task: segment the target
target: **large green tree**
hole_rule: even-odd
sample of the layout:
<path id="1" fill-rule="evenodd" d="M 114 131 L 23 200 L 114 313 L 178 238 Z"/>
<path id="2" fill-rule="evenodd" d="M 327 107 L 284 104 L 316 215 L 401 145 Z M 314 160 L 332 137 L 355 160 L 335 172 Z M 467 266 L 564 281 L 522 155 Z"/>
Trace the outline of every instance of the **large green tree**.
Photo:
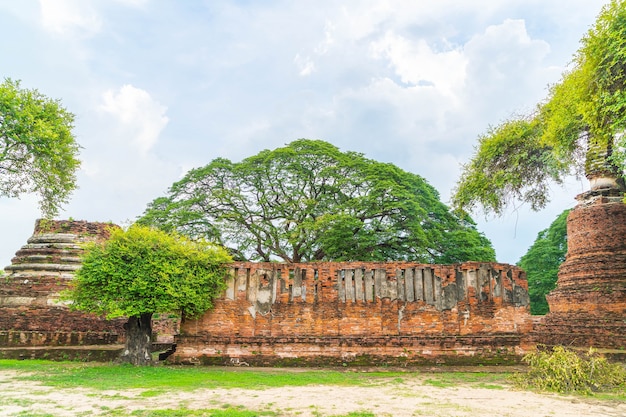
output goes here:
<path id="1" fill-rule="evenodd" d="M 74 115 L 66 110 L 59 101 L 48 98 L 37 91 L 21 88 L 19 82 L 6 79 L 0 86 L 0 196 L 17 197 L 24 193 L 37 193 L 40 197 L 40 207 L 43 215 L 49 218 L 57 214 L 62 204 L 67 202 L 70 194 L 76 187 L 75 173 L 80 164 L 77 158 L 79 148 L 72 133 Z"/>
<path id="2" fill-rule="evenodd" d="M 224 289 L 227 263 L 233 261 L 224 249 L 203 241 L 193 241 L 181 236 L 142 226 L 134 225 L 127 230 L 112 228 L 110 239 L 100 243 L 93 243 L 88 246 L 82 264 L 64 297 L 71 301 L 70 308 L 104 315 L 108 318 L 127 317 L 126 330 L 126 346 L 121 356 L 121 361 L 138 365 L 149 364 L 151 360 L 152 330 L 152 315 L 156 313 L 178 313 L 184 318 L 199 315 L 212 307 L 214 298 Z"/>
<path id="3" fill-rule="evenodd" d="M 201 168 L 193 169 L 171 187 L 167 195 L 153 201 L 138 222 L 180 232 L 193 238 L 203 237 L 228 247 L 237 259 L 250 260 L 297 262 L 324 260 L 342 261 L 349 260 L 373 261 L 410 260 L 425 262 L 449 263 L 472 260 L 479 261 L 493 261 L 495 256 L 491 243 L 478 231 L 469 216 L 458 217 L 440 202 L 438 192 L 420 176 L 407 172 L 391 164 L 373 161 L 356 152 L 341 152 L 334 146 L 323 141 L 299 139 L 279 149 L 263 151 L 238 163 L 220 158 Z"/>
<path id="4" fill-rule="evenodd" d="M 623 133 L 626 125 L 626 0 L 613 0 L 602 9 L 595 23 L 581 41 L 581 46 L 574 57 L 571 70 L 565 73 L 559 83 L 551 87 L 547 99 L 538 105 L 532 114 L 516 117 L 488 130 L 479 140 L 475 155 L 464 168 L 453 197 L 454 206 L 468 210 L 480 205 L 486 211 L 500 214 L 515 200 L 530 204 L 532 209 L 542 209 L 549 200 L 550 183 L 561 183 L 567 175 L 584 173 L 590 181 L 592 189 L 610 188 L 623 189 L 623 173 L 626 166 L 626 138 Z"/>
<path id="5" fill-rule="evenodd" d="M 569 209 L 561 213 L 551 224 L 548 228 L 539 232 L 533 244 L 517 264 L 527 272 L 531 314 L 542 315 L 548 313 L 549 307 L 545 296 L 556 287 L 559 268 L 561 264 L 565 259 L 567 251 L 567 217 L 570 211 Z"/>

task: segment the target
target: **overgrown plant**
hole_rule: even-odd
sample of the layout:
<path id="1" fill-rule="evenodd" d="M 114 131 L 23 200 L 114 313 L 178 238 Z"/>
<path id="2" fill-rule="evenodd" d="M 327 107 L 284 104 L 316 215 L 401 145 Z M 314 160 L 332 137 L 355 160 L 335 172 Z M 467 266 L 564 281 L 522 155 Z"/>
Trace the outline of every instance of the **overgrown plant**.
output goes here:
<path id="1" fill-rule="evenodd" d="M 151 364 L 152 316 L 157 313 L 180 313 L 183 318 L 198 316 L 213 307 L 213 301 L 225 287 L 224 279 L 227 273 L 227 264 L 233 260 L 222 247 L 203 241 L 192 241 L 176 234 L 170 234 L 151 228 L 134 225 L 127 230 L 111 229 L 111 236 L 107 241 L 88 245 L 81 269 L 76 274 L 64 296 L 72 302 L 70 308 L 104 315 L 108 318 L 126 317 L 126 346 L 119 360 L 137 365 Z"/>
<path id="2" fill-rule="evenodd" d="M 611 363 L 602 355 L 592 348 L 586 353 L 577 352 L 560 346 L 556 346 L 550 350 L 540 350 L 526 355 L 523 360 L 529 365 L 528 373 L 521 373 L 513 375 L 513 381 L 519 388 L 564 393 L 580 393 L 588 395 L 598 392 L 606 392 L 621 389 L 626 389 L 626 368 L 618 363 Z"/>
<path id="3" fill-rule="evenodd" d="M 531 114 L 511 118 L 497 126 L 489 128 L 479 139 L 475 154 L 463 170 L 452 197 L 453 204 L 457 209 L 471 210 L 481 207 L 485 213 L 502 214 L 517 202 L 526 203 L 534 210 L 543 209 L 548 202 L 552 183 L 561 184 L 568 175 L 584 173 L 591 183 L 591 188 L 624 188 L 624 169 L 626 165 L 626 137 L 623 133 L 626 128 L 626 29 L 626 0 L 612 0 L 605 5 L 595 23 L 581 40 L 581 46 L 574 56 L 571 69 L 563 75 L 560 81 L 549 89 L 548 96 Z"/>

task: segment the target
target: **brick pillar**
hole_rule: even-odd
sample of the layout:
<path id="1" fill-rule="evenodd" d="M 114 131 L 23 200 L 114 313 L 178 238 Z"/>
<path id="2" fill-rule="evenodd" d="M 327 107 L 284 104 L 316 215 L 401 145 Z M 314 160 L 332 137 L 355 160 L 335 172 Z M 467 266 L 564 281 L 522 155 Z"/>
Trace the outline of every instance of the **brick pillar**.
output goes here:
<path id="1" fill-rule="evenodd" d="M 626 206 L 623 202 L 623 193 L 615 189 L 591 190 L 578 196 L 579 204 L 569 213 L 567 226 L 568 234 L 568 253 L 565 261 L 560 267 L 556 289 L 547 296 L 550 312 L 538 327 L 539 336 L 538 341 L 551 345 L 558 344 L 576 346 L 592 346 L 600 348 L 626 348 Z"/>

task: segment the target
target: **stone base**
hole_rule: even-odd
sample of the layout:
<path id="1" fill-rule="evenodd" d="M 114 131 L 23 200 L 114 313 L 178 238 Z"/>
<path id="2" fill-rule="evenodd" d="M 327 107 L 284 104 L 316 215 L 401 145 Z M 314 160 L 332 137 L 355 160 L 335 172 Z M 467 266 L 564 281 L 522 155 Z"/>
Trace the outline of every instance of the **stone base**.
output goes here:
<path id="1" fill-rule="evenodd" d="M 182 364 L 240 366 L 343 366 L 391 366 L 458 365 L 476 366 L 483 365 L 510 365 L 520 363 L 523 356 L 533 346 L 527 345 L 519 334 L 485 335 L 468 336 L 448 335 L 353 337 L 309 337 L 305 336 L 277 337 L 256 337 L 178 336 L 176 352 L 168 358 L 168 362 Z"/>

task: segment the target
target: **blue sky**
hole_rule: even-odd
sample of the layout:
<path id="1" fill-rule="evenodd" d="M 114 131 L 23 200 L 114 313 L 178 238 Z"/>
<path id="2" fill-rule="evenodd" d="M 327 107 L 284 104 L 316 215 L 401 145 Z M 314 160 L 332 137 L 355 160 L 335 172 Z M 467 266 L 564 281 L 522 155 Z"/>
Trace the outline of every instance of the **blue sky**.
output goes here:
<path id="1" fill-rule="evenodd" d="M 238 1 L 206 0 L 0 0 L 0 77 L 22 80 L 22 85 L 58 99 L 76 115 L 75 135 L 82 148 L 79 187 L 59 217 L 128 224 L 190 168 L 201 166 L 220 156 L 237 161 L 266 149 L 276 148 L 299 138 L 321 139 L 420 175 L 440 191 L 442 201 L 447 203 L 463 163 L 469 161 L 478 136 L 491 126 L 516 113 L 528 111 L 545 96 L 547 86 L 558 80 L 605 1 L 595 0 L 368 0 L 344 2 L 329 0 Z M 474 213 L 480 228 L 493 243 L 500 261 L 515 264 L 538 235 L 563 209 L 574 206 L 574 196 L 588 188 L 586 181 L 573 180 L 564 188 L 554 187 L 553 202 L 539 214 L 520 207 L 497 219 Z M 0 198 L 0 268 L 9 264 L 12 256 L 26 242 L 39 215 L 34 195 L 15 199 Z"/>

